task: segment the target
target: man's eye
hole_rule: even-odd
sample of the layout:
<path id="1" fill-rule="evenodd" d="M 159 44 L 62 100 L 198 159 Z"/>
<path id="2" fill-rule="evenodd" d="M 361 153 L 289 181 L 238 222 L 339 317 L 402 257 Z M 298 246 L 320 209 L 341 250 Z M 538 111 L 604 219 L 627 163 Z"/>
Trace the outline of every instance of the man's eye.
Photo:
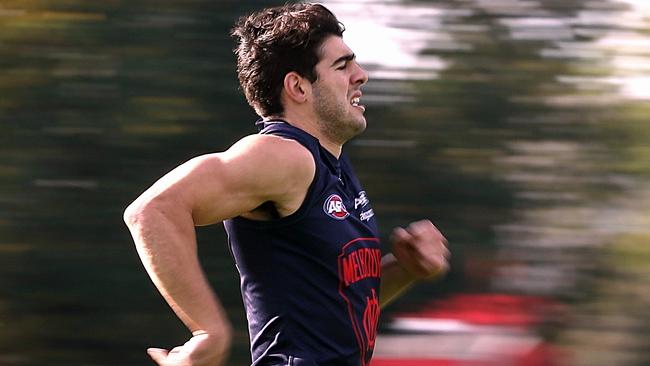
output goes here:
<path id="1" fill-rule="evenodd" d="M 336 70 L 343 70 L 347 67 L 347 63 L 344 64 L 336 68 Z"/>

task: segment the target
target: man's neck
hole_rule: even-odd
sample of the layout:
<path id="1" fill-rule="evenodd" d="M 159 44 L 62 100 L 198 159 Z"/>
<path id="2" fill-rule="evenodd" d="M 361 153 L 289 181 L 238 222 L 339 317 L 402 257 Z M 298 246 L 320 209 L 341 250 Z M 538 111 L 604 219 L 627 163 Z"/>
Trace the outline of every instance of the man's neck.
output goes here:
<path id="1" fill-rule="evenodd" d="M 306 115 L 294 114 L 286 113 L 280 116 L 276 116 L 266 117 L 265 119 L 271 120 L 276 118 L 284 121 L 308 133 L 318 139 L 321 146 L 338 159 L 340 157 L 342 149 L 342 145 L 331 141 L 322 133 L 318 127 L 318 124 L 314 118 Z"/>

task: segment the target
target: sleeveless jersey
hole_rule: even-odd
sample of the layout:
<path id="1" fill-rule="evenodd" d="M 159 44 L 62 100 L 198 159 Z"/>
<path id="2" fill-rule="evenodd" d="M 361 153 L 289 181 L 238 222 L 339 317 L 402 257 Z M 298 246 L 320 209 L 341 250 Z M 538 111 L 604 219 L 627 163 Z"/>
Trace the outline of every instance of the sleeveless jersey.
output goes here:
<path id="1" fill-rule="evenodd" d="M 347 158 L 342 154 L 339 160 L 322 147 L 315 137 L 285 122 L 277 121 L 257 122 L 262 134 L 272 134 L 297 141 L 310 151 L 315 162 L 315 175 L 304 201 L 298 210 L 289 216 L 268 221 L 259 221 L 237 217 L 224 222 L 231 250 L 241 281 L 241 292 L 248 320 L 253 366 L 281 365 L 310 366 L 368 366 L 373 351 L 379 314 L 379 291 L 381 264 L 381 253 L 376 222 L 369 200 L 356 177 Z"/>

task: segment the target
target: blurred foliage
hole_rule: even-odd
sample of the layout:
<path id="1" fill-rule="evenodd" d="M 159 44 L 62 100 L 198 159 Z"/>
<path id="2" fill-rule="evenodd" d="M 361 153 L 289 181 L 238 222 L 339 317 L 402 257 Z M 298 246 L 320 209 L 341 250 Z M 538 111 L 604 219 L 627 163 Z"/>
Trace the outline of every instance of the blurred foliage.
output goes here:
<path id="1" fill-rule="evenodd" d="M 497 291 L 545 296 L 567 303 L 573 308 L 570 321 L 546 335 L 569 348 L 578 365 L 648 365 L 647 341 L 650 324 L 648 309 L 648 177 L 650 173 L 650 111 L 647 100 L 630 98 L 618 92 L 619 86 L 600 79 L 622 77 L 611 60 L 619 56 L 649 59 L 648 49 L 594 48 L 610 34 L 648 33 L 650 26 L 608 22 L 628 10 L 623 3 L 602 0 L 525 2 L 514 1 L 406 1 L 396 6 L 439 10 L 441 28 L 429 30 L 432 36 L 442 32 L 453 40 L 455 48 L 431 42 L 419 56 L 434 55 L 449 63 L 432 78 L 391 79 L 376 77 L 367 85 L 369 130 L 348 147 L 380 220 L 384 238 L 392 227 L 424 216 L 432 218 L 453 244 L 453 270 L 444 282 L 422 285 L 396 304 L 395 309 L 448 293 L 468 291 Z M 254 116 L 238 89 L 229 30 L 237 16 L 278 1 L 67 1 L 5 1 L 0 6 L 0 307 L 0 365 L 144 364 L 146 347 L 182 343 L 187 333 L 156 293 L 141 267 L 121 219 L 122 209 L 159 176 L 194 155 L 225 149 L 240 136 L 254 132 Z M 246 364 L 248 343 L 236 274 L 219 227 L 198 230 L 204 264 L 237 329 L 233 364 Z M 558 22 L 545 27 L 526 23 L 532 16 Z M 396 102 L 369 102 L 393 96 L 403 97 Z M 372 76 L 382 65 L 366 65 Z"/>

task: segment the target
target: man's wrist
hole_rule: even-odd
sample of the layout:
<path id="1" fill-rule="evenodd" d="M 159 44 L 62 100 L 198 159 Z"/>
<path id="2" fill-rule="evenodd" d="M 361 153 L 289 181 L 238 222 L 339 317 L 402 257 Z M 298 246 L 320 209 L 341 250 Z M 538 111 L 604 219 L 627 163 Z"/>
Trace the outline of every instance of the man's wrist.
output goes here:
<path id="1" fill-rule="evenodd" d="M 415 282 L 420 278 L 412 274 L 401 264 L 396 256 L 392 253 L 388 253 L 382 257 L 382 268 L 394 268 L 393 271 L 396 271 L 400 279 L 404 282 Z"/>
<path id="2" fill-rule="evenodd" d="M 211 337 L 217 337 L 226 339 L 230 339 L 232 336 L 232 327 L 229 321 L 225 315 L 222 311 L 218 311 L 219 315 L 210 321 L 203 324 L 204 325 L 191 330 L 193 336 L 203 335 L 207 335 Z"/>

